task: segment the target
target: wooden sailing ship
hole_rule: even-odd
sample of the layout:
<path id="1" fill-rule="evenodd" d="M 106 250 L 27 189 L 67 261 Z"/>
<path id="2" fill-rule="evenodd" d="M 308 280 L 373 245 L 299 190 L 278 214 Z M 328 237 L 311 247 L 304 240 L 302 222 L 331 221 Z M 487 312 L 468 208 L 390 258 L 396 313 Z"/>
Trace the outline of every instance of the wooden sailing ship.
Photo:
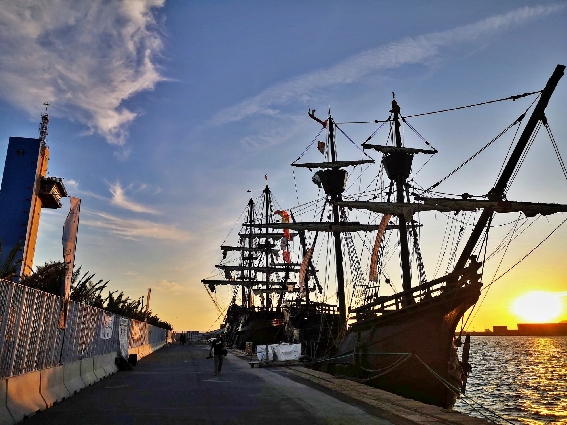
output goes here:
<path id="1" fill-rule="evenodd" d="M 353 166 L 369 166 L 374 162 L 371 158 L 355 161 L 338 161 L 336 139 L 337 128 L 342 132 L 330 114 L 326 120 L 318 119 L 311 110 L 308 114 L 327 131 L 327 140 L 318 147 L 328 156 L 324 162 L 293 162 L 292 166 L 318 170 L 312 180 L 324 189 L 326 205 L 330 208 L 330 214 L 321 213 L 322 221 L 316 222 L 268 223 L 266 228 L 330 234 L 334 250 L 339 322 L 334 353 L 314 362 L 313 366 L 341 376 L 346 376 L 379 388 L 427 403 L 451 408 L 462 391 L 469 368 L 466 362 L 459 361 L 455 333 L 458 324 L 465 314 L 479 299 L 482 287 L 483 251 L 486 247 L 490 225 L 495 213 L 521 212 L 527 217 L 567 211 L 566 205 L 508 201 L 506 195 L 512 178 L 525 155 L 537 126 L 546 121 L 544 110 L 566 66 L 558 65 L 539 98 L 494 186 L 484 197 L 477 198 L 464 193 L 460 198 L 431 196 L 431 191 L 420 191 L 410 184 L 413 160 L 416 155 L 435 155 L 437 151 L 429 147 L 422 149 L 405 146 L 400 129 L 406 121 L 397 102 L 393 100 L 389 118 L 385 122 L 391 126 L 386 145 L 363 143 L 361 148 L 375 150 L 381 154 L 381 166 L 390 182 L 382 194 L 383 201 L 343 199 L 347 183 L 347 171 L 342 168 Z M 477 211 L 481 212 L 466 243 L 445 275 L 431 280 L 426 279 L 419 238 L 420 230 L 419 213 Z M 357 232 L 376 232 L 367 280 L 354 282 L 352 271 L 345 273 L 344 249 L 355 250 L 344 241 Z M 391 231 L 397 233 L 397 242 L 392 242 L 399 251 L 399 264 L 401 271 L 401 290 L 389 295 L 381 295 L 381 286 L 391 285 L 391 279 L 384 276 L 382 265 L 385 256 L 384 243 Z M 374 215 L 368 224 L 347 221 L 350 210 L 365 210 Z M 344 289 L 349 285 L 353 289 L 349 307 Z M 514 124 L 520 126 L 525 113 Z M 514 100 L 524 95 L 510 97 Z"/>
<path id="2" fill-rule="evenodd" d="M 224 272 L 224 279 L 203 279 L 202 283 L 213 293 L 218 286 L 230 285 L 233 289 L 233 296 L 225 315 L 224 326 L 227 344 L 244 350 L 247 342 L 254 346 L 287 342 L 301 342 L 304 346 L 304 354 L 309 357 L 324 354 L 333 340 L 331 336 L 336 334 L 338 319 L 335 306 L 323 303 L 311 302 L 308 294 L 321 288 L 312 262 L 306 262 L 302 271 L 301 264 L 292 262 L 293 251 L 292 244 L 296 240 L 305 253 L 304 231 L 292 232 L 286 227 L 290 217 L 287 211 L 274 208 L 271 189 L 266 185 L 260 200 L 249 199 L 245 216 L 238 235 L 238 244 L 222 245 L 223 259 L 216 267 Z M 297 283 L 300 272 L 307 283 L 301 287 Z M 272 230 L 273 225 L 279 225 L 280 229 Z"/>

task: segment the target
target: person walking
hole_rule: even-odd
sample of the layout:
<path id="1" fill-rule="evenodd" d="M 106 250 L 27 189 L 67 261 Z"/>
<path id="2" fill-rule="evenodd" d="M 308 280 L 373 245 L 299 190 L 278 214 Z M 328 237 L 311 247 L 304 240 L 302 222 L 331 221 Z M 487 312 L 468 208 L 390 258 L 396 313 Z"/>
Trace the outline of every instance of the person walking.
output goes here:
<path id="1" fill-rule="evenodd" d="M 218 334 L 216 338 L 211 342 L 210 356 L 214 356 L 214 376 L 220 375 L 222 369 L 223 361 L 226 351 L 223 336 L 222 334 Z"/>

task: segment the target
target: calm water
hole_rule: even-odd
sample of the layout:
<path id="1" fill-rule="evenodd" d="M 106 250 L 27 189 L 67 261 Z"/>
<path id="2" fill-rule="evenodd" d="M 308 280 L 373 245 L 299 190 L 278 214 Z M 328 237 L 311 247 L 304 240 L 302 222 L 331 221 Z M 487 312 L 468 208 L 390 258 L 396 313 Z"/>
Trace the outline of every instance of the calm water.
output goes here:
<path id="1" fill-rule="evenodd" d="M 459 399 L 454 409 L 473 416 L 483 417 L 480 411 L 490 416 L 486 410 L 478 408 L 479 404 L 509 421 L 518 424 L 567 424 L 567 337 L 488 337 L 472 336 L 471 341 L 471 362 L 473 369 L 468 381 L 465 399 Z M 507 423 L 495 418 L 494 422 Z"/>

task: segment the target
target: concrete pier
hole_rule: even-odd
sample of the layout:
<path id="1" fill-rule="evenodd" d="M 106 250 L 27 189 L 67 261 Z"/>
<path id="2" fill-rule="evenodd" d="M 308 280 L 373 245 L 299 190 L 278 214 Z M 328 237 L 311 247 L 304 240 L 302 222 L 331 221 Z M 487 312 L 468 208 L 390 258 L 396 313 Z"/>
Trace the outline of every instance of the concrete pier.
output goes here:
<path id="1" fill-rule="evenodd" d="M 241 352 L 233 351 L 227 356 L 220 376 L 213 376 L 213 361 L 207 358 L 209 346 L 194 344 L 165 347 L 139 362 L 133 371 L 120 372 L 101 380 L 77 394 L 26 420 L 27 425 L 68 423 L 79 424 L 261 424 L 392 424 L 396 425 L 427 424 L 485 424 L 485 421 L 402 398 L 367 386 L 299 366 L 252 368 Z"/>

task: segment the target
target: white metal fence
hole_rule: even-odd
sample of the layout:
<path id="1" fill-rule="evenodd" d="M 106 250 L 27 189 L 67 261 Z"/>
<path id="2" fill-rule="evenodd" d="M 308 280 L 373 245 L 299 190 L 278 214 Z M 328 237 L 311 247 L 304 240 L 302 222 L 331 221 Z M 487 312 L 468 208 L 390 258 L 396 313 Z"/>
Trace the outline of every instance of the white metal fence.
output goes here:
<path id="1" fill-rule="evenodd" d="M 91 306 L 71 301 L 66 329 L 62 330 L 57 326 L 63 298 L 7 281 L 0 280 L 0 379 L 47 368 L 62 364 L 67 364 L 81 359 L 120 351 L 120 337 L 119 333 L 120 317 Z M 166 343 L 167 331 L 149 324 L 129 319 L 128 347 L 133 348 L 148 344 Z"/>

